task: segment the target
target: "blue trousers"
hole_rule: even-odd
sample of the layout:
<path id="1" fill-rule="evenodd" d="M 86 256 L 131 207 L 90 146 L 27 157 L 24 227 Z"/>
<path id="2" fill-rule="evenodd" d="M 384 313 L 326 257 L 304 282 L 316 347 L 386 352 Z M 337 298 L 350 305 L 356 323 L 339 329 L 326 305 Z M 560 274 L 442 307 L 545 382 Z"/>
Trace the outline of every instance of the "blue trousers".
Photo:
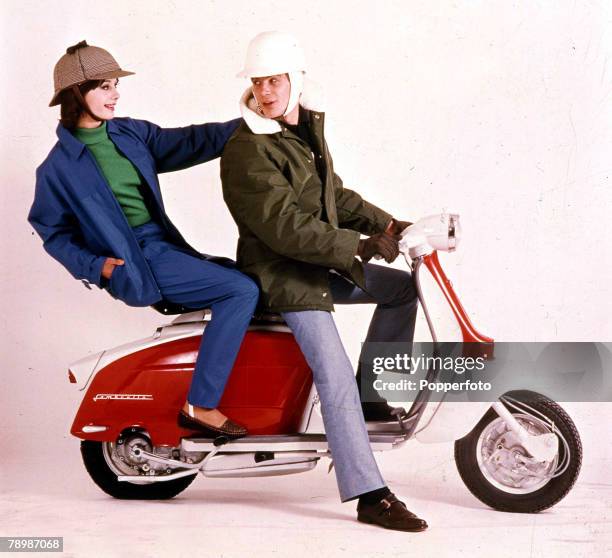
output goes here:
<path id="1" fill-rule="evenodd" d="M 259 290 L 255 282 L 237 270 L 201 259 L 166 241 L 164 230 L 152 221 L 133 229 L 164 299 L 194 309 L 211 308 L 212 318 L 203 335 L 187 400 L 194 406 L 212 408 L 217 407 L 258 300 Z"/>
<path id="2" fill-rule="evenodd" d="M 348 501 L 362 494 L 386 486 L 371 450 L 354 373 L 330 312 L 318 311 L 284 312 L 283 317 L 291 329 L 313 373 L 313 378 L 320 400 L 325 430 L 333 460 L 341 501 Z M 367 341 L 412 341 L 417 308 L 416 292 L 410 274 L 382 266 L 365 264 L 366 289 L 362 290 L 339 275 L 330 274 L 330 282 L 334 303 L 344 304 L 363 303 L 377 303 L 376 309 L 368 332 Z"/>

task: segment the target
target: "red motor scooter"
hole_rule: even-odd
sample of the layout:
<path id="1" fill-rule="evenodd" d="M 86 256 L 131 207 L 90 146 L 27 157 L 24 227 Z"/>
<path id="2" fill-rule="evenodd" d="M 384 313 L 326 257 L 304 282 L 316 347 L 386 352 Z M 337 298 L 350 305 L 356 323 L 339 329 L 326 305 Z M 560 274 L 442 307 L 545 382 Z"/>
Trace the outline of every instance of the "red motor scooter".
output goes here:
<path id="1" fill-rule="evenodd" d="M 246 335 L 219 407 L 222 412 L 248 428 L 249 436 L 230 441 L 225 438 L 209 439 L 177 425 L 177 414 L 186 399 L 201 337 L 211 316 L 208 310 L 181 314 L 169 324 L 159 327 L 152 336 L 89 356 L 69 366 L 69 380 L 85 393 L 70 432 L 81 440 L 81 451 L 86 469 L 96 484 L 112 497 L 128 499 L 168 499 L 186 489 L 200 471 L 205 477 L 252 477 L 293 474 L 312 470 L 322 458 L 330 456 L 311 372 L 291 332 L 278 315 L 267 315 L 254 319 Z M 571 419 L 557 403 L 542 395 L 523 390 L 507 392 L 492 404 L 479 402 L 461 403 L 460 413 L 454 403 L 433 402 L 429 390 L 419 392 L 408 412 L 398 415 L 398 422 L 367 422 L 370 441 L 373 451 L 393 450 L 414 438 L 423 441 L 455 440 L 455 457 L 458 470 L 467 487 L 477 498 L 495 509 L 516 512 L 537 512 L 552 506 L 569 492 L 579 473 L 582 455 L 580 437 Z M 404 231 L 400 247 L 412 269 L 413 278 L 434 342 L 437 336 L 423 297 L 420 280 L 422 263 L 428 268 L 442 291 L 460 327 L 464 342 L 481 344 L 482 354 L 492 357 L 493 340 L 475 331 L 440 264 L 436 250 L 454 251 L 460 236 L 458 214 L 445 214 L 426 217 Z M 435 382 L 437 372 L 429 369 L 427 379 Z M 162 313 L 172 313 L 171 307 L 162 305 Z"/>

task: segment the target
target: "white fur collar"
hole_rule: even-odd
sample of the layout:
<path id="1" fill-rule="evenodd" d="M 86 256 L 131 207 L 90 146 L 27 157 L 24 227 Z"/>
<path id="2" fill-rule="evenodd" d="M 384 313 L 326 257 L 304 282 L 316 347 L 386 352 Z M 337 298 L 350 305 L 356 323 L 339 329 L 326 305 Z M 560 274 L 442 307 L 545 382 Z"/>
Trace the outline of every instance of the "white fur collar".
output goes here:
<path id="1" fill-rule="evenodd" d="M 256 103 L 250 86 L 243 94 L 240 100 L 240 108 L 242 116 L 251 131 L 255 134 L 273 134 L 281 131 L 281 125 L 275 120 L 263 117 L 256 112 Z M 300 104 L 303 108 L 319 112 L 323 112 L 323 97 L 321 88 L 313 81 L 305 79 L 303 90 L 300 100 Z"/>

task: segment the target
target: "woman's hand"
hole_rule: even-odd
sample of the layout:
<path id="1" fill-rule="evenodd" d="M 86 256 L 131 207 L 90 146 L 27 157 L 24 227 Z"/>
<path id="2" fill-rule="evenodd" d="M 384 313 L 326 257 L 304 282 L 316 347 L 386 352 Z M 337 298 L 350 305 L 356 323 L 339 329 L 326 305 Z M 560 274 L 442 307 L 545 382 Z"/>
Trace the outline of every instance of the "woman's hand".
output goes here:
<path id="1" fill-rule="evenodd" d="M 105 279 L 110 280 L 112 274 L 116 266 L 124 265 L 124 260 L 120 259 L 112 258 L 108 257 L 105 261 L 102 269 L 101 274 Z"/>

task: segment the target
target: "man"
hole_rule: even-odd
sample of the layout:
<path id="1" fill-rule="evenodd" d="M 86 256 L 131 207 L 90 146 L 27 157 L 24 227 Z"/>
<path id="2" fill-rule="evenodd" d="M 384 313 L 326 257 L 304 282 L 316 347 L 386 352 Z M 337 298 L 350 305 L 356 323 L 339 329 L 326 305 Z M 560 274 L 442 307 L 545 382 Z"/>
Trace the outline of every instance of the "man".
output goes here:
<path id="1" fill-rule="evenodd" d="M 303 77 L 305 66 L 303 53 L 294 38 L 286 33 L 268 32 L 255 37 L 249 47 L 243 76 L 250 78 L 252 83 L 241 99 L 241 109 L 244 120 L 227 144 L 220 163 L 224 198 L 239 228 L 238 263 L 240 269 L 257 280 L 261 290 L 260 302 L 265 310 L 281 313 L 294 335 L 311 369 L 320 399 L 326 434 L 334 461 L 341 499 L 347 501 L 359 498 L 357 519 L 392 529 L 410 531 L 424 530 L 428 525 L 406 509 L 385 485 L 371 451 L 354 374 L 330 313 L 334 302 L 347 303 L 377 302 L 377 308 L 366 341 L 412 341 L 416 308 L 416 294 L 409 274 L 360 262 L 355 255 L 366 261 L 378 253 L 389 263 L 397 257 L 399 233 L 408 225 L 362 199 L 359 195 L 343 187 L 341 179 L 335 174 L 323 132 L 324 113 L 318 111 Z M 366 410 L 371 418 L 389 418 L 389 406 L 382 400 Z M 370 236 L 362 240 L 360 233 Z"/>

